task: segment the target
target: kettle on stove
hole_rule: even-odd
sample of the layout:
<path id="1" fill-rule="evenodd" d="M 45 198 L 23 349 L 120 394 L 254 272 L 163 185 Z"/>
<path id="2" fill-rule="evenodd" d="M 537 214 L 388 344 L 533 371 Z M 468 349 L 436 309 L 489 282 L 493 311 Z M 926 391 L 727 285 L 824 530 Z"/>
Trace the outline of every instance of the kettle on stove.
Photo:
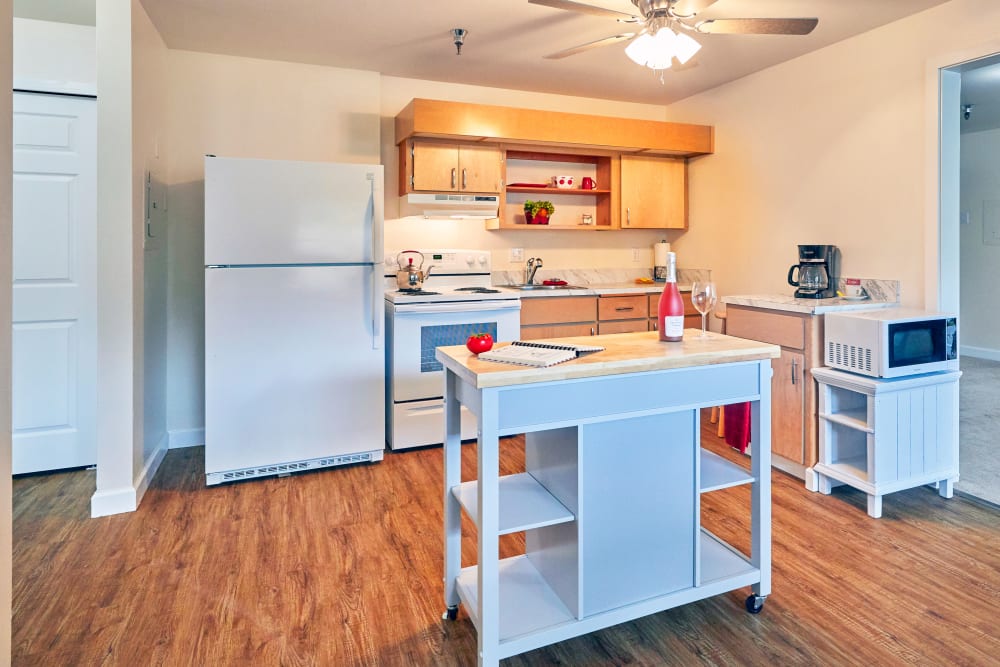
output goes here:
<path id="1" fill-rule="evenodd" d="M 418 251 L 414 250 L 406 250 L 399 253 L 396 258 L 398 267 L 397 274 L 397 285 L 400 290 L 413 291 L 419 291 L 423 289 L 424 282 L 429 278 L 433 265 L 428 267 L 425 272 L 423 269 L 424 255 Z M 403 256 L 408 254 L 419 256 L 419 264 L 414 265 L 414 256 L 407 257 L 408 262 L 404 265 L 403 260 Z"/>

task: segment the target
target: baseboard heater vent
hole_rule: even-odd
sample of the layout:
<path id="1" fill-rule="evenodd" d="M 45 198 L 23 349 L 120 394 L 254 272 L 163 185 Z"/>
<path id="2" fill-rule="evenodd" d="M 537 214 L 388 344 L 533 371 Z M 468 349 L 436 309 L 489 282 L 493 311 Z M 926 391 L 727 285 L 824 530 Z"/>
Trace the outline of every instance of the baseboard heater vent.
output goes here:
<path id="1" fill-rule="evenodd" d="M 329 467 L 359 463 L 381 461 L 383 457 L 383 450 L 372 451 L 291 462 L 206 474 L 206 481 L 209 486 L 221 483 L 261 477 L 286 474 Z"/>

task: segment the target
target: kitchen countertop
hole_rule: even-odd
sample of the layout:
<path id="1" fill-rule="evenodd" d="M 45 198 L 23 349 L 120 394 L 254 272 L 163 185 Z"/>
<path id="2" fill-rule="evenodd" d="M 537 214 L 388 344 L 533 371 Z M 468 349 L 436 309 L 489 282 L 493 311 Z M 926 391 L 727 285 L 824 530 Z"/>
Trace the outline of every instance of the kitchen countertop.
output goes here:
<path id="1" fill-rule="evenodd" d="M 724 304 L 811 314 L 824 314 L 822 313 L 897 307 L 901 305 L 896 301 L 875 300 L 871 298 L 859 300 L 836 297 L 827 299 L 811 299 L 795 298 L 790 295 L 762 294 L 758 295 L 737 295 L 720 297 Z"/>
<path id="2" fill-rule="evenodd" d="M 633 283 L 596 283 L 572 289 L 550 289 L 523 290 L 495 285 L 494 287 L 501 287 L 506 290 L 519 292 L 522 298 L 561 296 L 595 296 L 619 294 L 658 294 L 662 293 L 665 283 L 640 284 Z M 679 291 L 684 292 L 691 292 L 691 285 L 679 285 Z"/>
<path id="3" fill-rule="evenodd" d="M 659 341 L 657 332 L 644 332 L 550 339 L 545 342 L 605 347 L 603 351 L 585 354 L 573 360 L 547 367 L 531 367 L 480 360 L 463 345 L 437 347 L 436 357 L 443 365 L 477 388 L 495 387 L 689 367 L 780 357 L 780 348 L 774 345 L 713 333 L 703 339 L 698 336 L 700 331 L 688 328 L 681 343 L 668 343 Z"/>

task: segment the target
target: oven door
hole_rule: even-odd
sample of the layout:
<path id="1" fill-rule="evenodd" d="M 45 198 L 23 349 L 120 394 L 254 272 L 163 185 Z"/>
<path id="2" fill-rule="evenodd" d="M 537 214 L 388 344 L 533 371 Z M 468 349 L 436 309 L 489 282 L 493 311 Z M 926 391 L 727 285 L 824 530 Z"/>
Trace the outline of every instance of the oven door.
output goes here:
<path id="1" fill-rule="evenodd" d="M 520 300 L 485 300 L 481 301 L 443 303 L 397 304 L 393 306 L 391 370 L 392 401 L 397 402 L 444 397 L 443 365 L 435 359 L 435 347 L 464 344 L 470 335 L 480 332 L 490 333 L 496 341 L 511 341 L 519 338 L 520 322 Z"/>

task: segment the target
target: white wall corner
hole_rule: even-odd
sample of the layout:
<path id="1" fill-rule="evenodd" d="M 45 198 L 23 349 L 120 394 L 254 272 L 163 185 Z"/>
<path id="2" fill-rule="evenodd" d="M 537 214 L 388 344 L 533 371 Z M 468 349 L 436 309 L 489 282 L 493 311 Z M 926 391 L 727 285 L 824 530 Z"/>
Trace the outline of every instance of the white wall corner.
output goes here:
<path id="1" fill-rule="evenodd" d="M 92 518 L 135 511 L 166 455 L 168 438 L 164 433 L 143 469 L 134 481 L 133 486 L 95 492 L 92 497 L 91 504 L 91 514 Z"/>
<path id="2" fill-rule="evenodd" d="M 173 429 L 169 430 L 169 449 L 183 448 L 197 446 L 201 446 L 205 444 L 205 435 L 204 428 L 194 428 L 190 429 Z"/>

